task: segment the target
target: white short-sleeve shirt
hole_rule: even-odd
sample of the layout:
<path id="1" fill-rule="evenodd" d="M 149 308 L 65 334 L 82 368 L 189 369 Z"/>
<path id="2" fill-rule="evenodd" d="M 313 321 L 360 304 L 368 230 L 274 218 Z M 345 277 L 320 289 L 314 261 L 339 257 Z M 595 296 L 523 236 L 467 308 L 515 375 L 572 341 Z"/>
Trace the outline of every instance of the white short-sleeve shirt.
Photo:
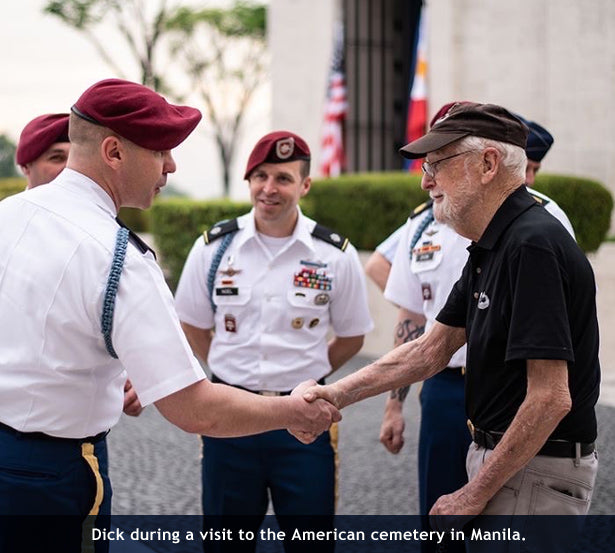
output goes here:
<path id="1" fill-rule="evenodd" d="M 113 359 L 106 350 L 101 330 L 102 302 L 114 251 L 117 230 L 116 209 L 109 195 L 94 182 L 76 171 L 66 169 L 50 184 L 9 197 L 0 204 L 0 421 L 22 432 L 43 432 L 58 437 L 81 438 L 97 434 L 113 426 L 122 414 L 124 382 L 130 378 L 142 404 L 146 405 L 200 380 L 204 375 L 185 338 L 174 310 L 173 298 L 151 253 L 144 254 L 129 242 L 115 305 L 112 338 L 119 360 Z"/>
<path id="2" fill-rule="evenodd" d="M 339 338 L 363 335 L 371 330 L 373 326 L 368 310 L 364 275 L 355 248 L 351 245 L 344 251 L 311 235 L 315 222 L 299 213 L 299 218 L 292 235 L 279 251 L 273 254 L 256 231 L 253 211 L 238 218 L 239 228 L 223 257 L 216 273 L 213 291 L 216 313 L 212 310 L 207 282 L 210 265 L 223 239 L 218 239 L 207 245 L 201 236 L 197 239 L 186 261 L 175 296 L 177 312 L 181 320 L 195 327 L 215 330 L 208 358 L 208 365 L 214 374 L 225 382 L 252 390 L 287 391 L 308 378 L 320 379 L 331 371 L 328 357 L 327 334 L 330 328 Z"/>

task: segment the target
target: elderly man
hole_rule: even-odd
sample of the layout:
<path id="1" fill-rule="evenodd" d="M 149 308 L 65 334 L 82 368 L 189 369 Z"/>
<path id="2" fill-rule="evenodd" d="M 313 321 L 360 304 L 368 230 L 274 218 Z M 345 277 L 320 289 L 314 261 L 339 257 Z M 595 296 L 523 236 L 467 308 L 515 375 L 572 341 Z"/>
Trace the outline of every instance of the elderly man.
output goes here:
<path id="1" fill-rule="evenodd" d="M 597 468 L 595 403 L 598 397 L 600 375 L 594 277 L 589 261 L 563 226 L 535 202 L 524 186 L 527 127 L 502 107 L 488 104 L 469 104 L 454 106 L 424 137 L 405 146 L 400 152 L 408 158 L 426 157 L 422 185 L 431 195 L 435 218 L 471 241 L 467 265 L 432 327 L 422 337 L 402 345 L 365 368 L 333 384 L 308 391 L 304 398 L 327 398 L 339 408 L 390 389 L 397 388 L 428 378 L 446 367 L 453 353 L 467 341 L 466 374 L 466 409 L 475 443 L 469 447 L 467 462 L 469 482 L 455 492 L 440 497 L 430 511 L 432 515 L 460 516 L 530 514 L 585 514 L 589 508 Z M 570 544 L 570 532 L 549 533 L 549 552 Z M 485 543 L 478 540 L 467 543 L 471 551 L 481 550 Z M 479 517 L 474 523 L 479 529 L 487 518 Z M 494 542 L 489 543 L 490 552 L 499 550 Z"/>
<path id="2" fill-rule="evenodd" d="M 347 240 L 303 215 L 297 204 L 311 190 L 309 146 L 301 137 L 289 131 L 276 131 L 263 136 L 251 151 L 245 171 L 253 208 L 248 214 L 216 226 L 197 239 L 185 265 L 176 294 L 176 306 L 182 325 L 196 354 L 209 365 L 215 379 L 263 395 L 285 395 L 308 377 L 318 381 L 339 368 L 362 348 L 364 334 L 371 329 L 364 278 L 356 250 Z M 251 515 L 248 529 L 257 531 L 266 513 L 269 493 L 281 527 L 285 528 L 289 516 L 312 517 L 318 529 L 332 529 L 335 505 L 336 461 L 336 429 L 311 444 L 300 444 L 284 430 L 235 439 L 203 438 L 203 511 L 206 516 L 231 517 Z M 255 551 L 255 542 L 217 542 L 206 545 L 206 551 Z M 289 539 L 285 543 L 286 552 L 306 551 L 306 544 Z M 320 551 L 331 551 L 334 545 L 332 541 L 317 544 Z"/>
<path id="3" fill-rule="evenodd" d="M 149 248 L 114 219 L 120 206 L 148 208 L 176 166 L 170 151 L 186 139 L 202 117 L 196 108 L 168 104 L 165 99 L 142 85 L 110 78 L 88 88 L 71 109 L 69 134 L 71 146 L 67 168 L 50 184 L 12 196 L 0 203 L 0 444 L 0 515 L 61 515 L 61 529 L 52 536 L 39 532 L 21 532 L 0 516 L 1 550 L 29 551 L 28 544 L 52 543 L 56 551 L 80 551 L 92 539 L 87 530 L 96 515 L 110 515 L 111 488 L 107 472 L 106 434 L 122 413 L 124 383 L 129 376 L 143 405 L 154 403 L 164 417 L 187 432 L 219 436 L 235 436 L 282 428 L 324 431 L 340 414 L 330 405 L 309 406 L 298 394 L 287 397 L 263 397 L 207 381 L 182 332 L 170 292 Z M 95 550 L 105 551 L 109 542 L 99 539 Z"/>
<path id="4" fill-rule="evenodd" d="M 41 115 L 29 122 L 22 130 L 16 152 L 16 162 L 21 168 L 27 180 L 27 189 L 51 182 L 66 166 L 70 146 L 68 134 L 69 117 L 67 113 Z"/>
<path id="5" fill-rule="evenodd" d="M 366 271 L 378 284 L 377 274 L 385 274 L 385 297 L 399 308 L 395 336 L 395 346 L 416 338 L 435 323 L 435 318 L 444 305 L 452 287 L 459 277 L 467 261 L 469 240 L 459 235 L 447 225 L 433 219 L 433 202 L 429 201 L 417 207 L 402 227 L 378 247 L 366 265 Z M 471 437 L 467 428 L 464 401 L 466 346 L 454 353 L 446 369 L 423 382 L 419 395 L 421 410 L 418 452 L 419 514 L 427 514 L 440 496 L 453 492 L 467 483 L 466 456 Z M 408 391 L 408 387 L 392 391 L 387 401 L 379 438 L 388 451 L 396 454 L 403 448 L 405 423 L 402 410 Z M 525 153 L 535 159 L 544 157 L 552 142 L 546 140 L 547 132 L 536 124 L 522 120 L 531 128 Z M 572 227 L 567 217 L 555 202 L 534 190 L 527 188 L 535 200 L 560 221 L 574 237 Z M 447 553 L 466 553 L 463 541 L 450 540 L 447 544 Z M 447 103 L 435 114 L 430 124 L 432 126 L 458 103 Z M 435 552 L 440 544 L 424 540 L 420 545 L 423 553 Z M 390 242 L 398 243 L 391 265 L 377 250 L 390 257 Z M 534 180 L 529 157 L 526 172 L 526 184 Z M 373 269 L 382 265 L 382 271 Z"/>

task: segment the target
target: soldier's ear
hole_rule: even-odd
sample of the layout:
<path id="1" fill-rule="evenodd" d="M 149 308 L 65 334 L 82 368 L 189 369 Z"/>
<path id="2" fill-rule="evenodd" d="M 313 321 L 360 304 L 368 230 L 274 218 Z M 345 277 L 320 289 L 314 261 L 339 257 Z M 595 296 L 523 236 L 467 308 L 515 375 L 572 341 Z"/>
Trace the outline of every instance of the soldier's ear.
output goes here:
<path id="1" fill-rule="evenodd" d="M 301 197 L 305 196 L 309 191 L 310 190 L 312 181 L 311 182 L 311 177 L 307 176 L 303 181 L 301 185 Z"/>

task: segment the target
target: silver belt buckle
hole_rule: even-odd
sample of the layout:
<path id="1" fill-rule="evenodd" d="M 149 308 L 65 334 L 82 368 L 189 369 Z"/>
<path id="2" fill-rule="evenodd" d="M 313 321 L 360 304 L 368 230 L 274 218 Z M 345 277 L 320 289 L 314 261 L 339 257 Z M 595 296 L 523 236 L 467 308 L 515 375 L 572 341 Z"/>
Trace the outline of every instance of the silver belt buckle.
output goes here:
<path id="1" fill-rule="evenodd" d="M 258 392 L 259 395 L 267 397 L 277 397 L 282 395 L 282 393 L 283 392 L 262 390 Z"/>

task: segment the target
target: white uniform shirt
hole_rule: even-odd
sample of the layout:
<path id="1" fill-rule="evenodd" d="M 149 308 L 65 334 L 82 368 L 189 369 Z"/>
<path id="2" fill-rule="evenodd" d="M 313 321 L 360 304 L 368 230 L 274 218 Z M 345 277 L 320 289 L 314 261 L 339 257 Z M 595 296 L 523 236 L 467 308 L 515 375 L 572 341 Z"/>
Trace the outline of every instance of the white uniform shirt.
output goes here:
<path id="1" fill-rule="evenodd" d="M 66 168 L 52 183 L 5 199 L 0 206 L 0 421 L 22 432 L 40 431 L 58 437 L 81 438 L 97 434 L 113 426 L 122 413 L 124 383 L 129 376 L 142 404 L 146 405 L 202 379 L 204 375 L 185 338 L 174 310 L 173 298 L 151 253 L 144 254 L 129 242 L 116 300 L 112 338 L 119 360 L 113 359 L 106 350 L 101 330 L 102 303 L 113 255 L 118 227 L 114 203 L 104 190 L 84 175 Z"/>
<path id="2" fill-rule="evenodd" d="M 367 305 L 365 280 L 356 250 L 351 244 L 343 251 L 310 235 L 316 223 L 299 213 L 299 219 L 288 242 L 274 256 L 256 233 L 253 211 L 238 218 L 239 229 L 223 257 L 215 277 L 214 298 L 217 308 L 215 315 L 211 307 L 207 281 L 210 264 L 223 238 L 206 245 L 202 236 L 197 239 L 187 259 L 176 293 L 176 308 L 181 320 L 195 327 L 215 330 L 208 358 L 208 364 L 213 373 L 225 382 L 254 390 L 287 391 L 308 378 L 320 379 L 331 371 L 328 359 L 327 332 L 330 326 L 338 337 L 362 336 L 373 328 Z M 324 289 L 317 289 L 300 286 L 300 279 L 310 271 Z"/>
<path id="3" fill-rule="evenodd" d="M 392 302 L 410 311 L 422 314 L 427 318 L 426 331 L 432 326 L 438 313 L 444 305 L 453 286 L 460 276 L 468 258 L 467 248 L 471 241 L 460 236 L 446 225 L 433 221 L 425 228 L 410 255 L 411 242 L 417 230 L 427 215 L 426 211 L 410 219 L 383 243 L 384 245 L 397 235 L 398 244 L 385 290 L 385 297 Z M 532 189 L 528 189 L 532 195 L 537 196 L 545 201 L 545 209 L 557 218 L 574 238 L 574 232 L 568 218 L 557 204 L 544 195 Z M 466 350 L 465 345 L 452 356 L 449 366 L 465 366 Z M 390 248 L 390 242 L 385 248 Z"/>

